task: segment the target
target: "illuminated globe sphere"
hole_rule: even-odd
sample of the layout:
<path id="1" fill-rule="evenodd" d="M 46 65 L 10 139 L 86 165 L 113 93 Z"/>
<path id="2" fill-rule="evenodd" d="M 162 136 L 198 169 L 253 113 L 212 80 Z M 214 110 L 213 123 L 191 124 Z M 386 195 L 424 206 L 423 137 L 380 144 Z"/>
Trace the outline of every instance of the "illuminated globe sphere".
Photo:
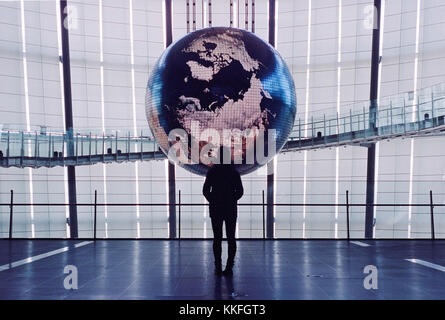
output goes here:
<path id="1" fill-rule="evenodd" d="M 293 79 L 284 61 L 275 49 L 251 32 L 239 29 L 223 27 L 215 27 L 202 29 L 188 34 L 168 47 L 160 57 L 153 69 L 148 82 L 146 100 L 146 111 L 147 119 L 153 134 L 162 151 L 168 156 L 169 149 L 176 141 L 169 138 L 169 133 L 174 129 L 183 129 L 188 137 L 187 145 L 191 148 L 193 140 L 200 150 L 207 144 L 198 135 L 207 129 L 216 130 L 222 138 L 225 130 L 233 130 L 237 132 L 255 132 L 263 129 L 266 137 L 273 131 L 275 142 L 274 150 L 277 154 L 285 143 L 293 127 L 296 111 L 296 99 Z M 253 171 L 264 163 L 246 161 L 246 153 L 254 152 L 255 144 L 244 139 L 241 145 L 242 163 L 235 165 L 240 174 L 245 174 Z M 213 164 L 204 162 L 199 159 L 193 162 L 175 161 L 184 168 L 196 174 L 204 175 Z M 269 151 L 268 139 L 266 138 L 264 148 Z M 187 155 L 190 159 L 192 152 Z M 237 153 L 233 147 L 233 154 Z"/>

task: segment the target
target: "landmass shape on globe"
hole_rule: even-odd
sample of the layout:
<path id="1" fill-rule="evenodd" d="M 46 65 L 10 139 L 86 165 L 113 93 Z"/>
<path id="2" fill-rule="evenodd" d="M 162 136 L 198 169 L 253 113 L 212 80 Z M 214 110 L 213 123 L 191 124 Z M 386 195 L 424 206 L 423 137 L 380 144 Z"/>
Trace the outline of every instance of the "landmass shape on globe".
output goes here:
<path id="1" fill-rule="evenodd" d="M 199 30 L 188 34 L 168 47 L 161 56 L 152 70 L 147 87 L 146 104 L 147 119 L 154 136 L 162 151 L 168 155 L 168 150 L 175 141 L 168 141 L 169 132 L 174 129 L 183 129 L 187 133 L 189 141 L 195 140 L 201 149 L 208 142 L 199 141 L 199 134 L 207 129 L 215 129 L 223 138 L 223 130 L 255 131 L 262 130 L 266 135 L 275 128 L 276 153 L 280 150 L 286 141 L 293 127 L 296 111 L 296 101 L 294 84 L 290 73 L 284 61 L 275 49 L 251 32 L 239 29 L 222 27 L 213 27 Z M 210 165 L 202 163 L 189 164 L 178 162 L 179 165 L 194 173 L 205 175 Z M 235 165 L 239 172 L 245 174 L 253 171 L 261 165 L 256 163 L 244 163 Z M 241 152 L 244 162 L 246 152 L 255 148 L 251 140 L 246 140 L 242 146 Z"/>

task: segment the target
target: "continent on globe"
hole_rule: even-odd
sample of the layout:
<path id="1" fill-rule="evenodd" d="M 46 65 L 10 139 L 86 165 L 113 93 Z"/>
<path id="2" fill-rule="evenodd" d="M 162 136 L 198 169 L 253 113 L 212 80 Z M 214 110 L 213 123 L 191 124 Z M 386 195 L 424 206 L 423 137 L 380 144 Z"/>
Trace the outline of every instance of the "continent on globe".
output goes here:
<path id="1" fill-rule="evenodd" d="M 153 69 L 148 82 L 146 100 L 146 109 L 147 119 L 154 136 L 162 151 L 179 165 L 194 173 L 205 175 L 210 166 L 218 160 L 214 158 L 214 152 L 220 144 L 231 145 L 232 157 L 240 174 L 250 173 L 265 163 L 283 147 L 293 127 L 296 111 L 296 99 L 293 79 L 284 61 L 275 49 L 251 32 L 239 29 L 223 27 L 215 27 L 202 29 L 188 34 L 168 47 L 160 57 Z"/>

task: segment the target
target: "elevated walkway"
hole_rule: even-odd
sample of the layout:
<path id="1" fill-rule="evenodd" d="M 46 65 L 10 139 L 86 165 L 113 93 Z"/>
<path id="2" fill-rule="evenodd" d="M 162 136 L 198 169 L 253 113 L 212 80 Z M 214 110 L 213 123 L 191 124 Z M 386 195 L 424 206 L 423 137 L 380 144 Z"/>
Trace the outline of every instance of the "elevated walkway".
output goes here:
<path id="1" fill-rule="evenodd" d="M 347 113 L 341 115 L 333 114 L 297 121 L 289 138 L 281 152 L 308 150 L 347 145 L 365 146 L 376 141 L 406 137 L 419 137 L 445 134 L 445 83 L 414 92 L 410 92 L 381 100 L 377 112 L 370 114 L 368 104 L 352 106 Z M 162 160 L 166 158 L 151 135 L 132 136 L 129 132 L 123 135 L 118 132 L 110 134 L 75 133 L 71 139 L 67 133 L 42 130 L 31 131 L 7 129 L 3 127 L 0 131 L 0 167 L 51 167 L 71 165 L 90 165 L 98 163 Z M 70 156 L 66 156 L 67 144 L 72 144 L 75 152 Z M 370 126 L 370 118 L 375 120 L 375 126 Z"/>

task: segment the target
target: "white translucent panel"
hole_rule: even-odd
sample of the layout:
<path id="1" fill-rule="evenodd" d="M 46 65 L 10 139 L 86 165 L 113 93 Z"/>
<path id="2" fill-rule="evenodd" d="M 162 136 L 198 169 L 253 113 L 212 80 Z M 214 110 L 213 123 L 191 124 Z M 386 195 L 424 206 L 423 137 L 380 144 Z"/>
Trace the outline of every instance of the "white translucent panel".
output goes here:
<path id="1" fill-rule="evenodd" d="M 262 203 L 262 191 L 266 192 L 266 168 L 262 167 L 256 171 L 247 175 L 241 176 L 244 189 L 244 196 L 240 199 L 239 204 L 255 204 L 250 206 L 238 206 L 238 225 L 237 227 L 238 237 L 251 238 L 259 238 L 263 236 L 263 210 L 261 205 Z M 265 193 L 265 202 L 267 198 Z"/>
<path id="2" fill-rule="evenodd" d="M 436 203 L 443 203 L 444 195 L 443 191 L 445 186 L 445 170 L 442 164 L 442 160 L 445 156 L 445 141 L 439 137 L 427 139 L 424 143 L 417 143 L 414 156 L 413 181 L 413 203 L 426 204 L 430 204 L 430 197 L 429 192 L 432 191 L 433 195 L 433 201 Z M 414 238 L 421 237 L 430 237 L 431 227 L 430 206 L 413 209 L 412 226 L 412 235 Z M 440 207 L 435 207 L 436 215 L 440 214 Z"/>
<path id="3" fill-rule="evenodd" d="M 187 33 L 187 19 L 186 0 L 173 0 L 172 3 L 172 26 L 173 42 L 179 39 Z M 205 18 L 208 26 L 208 10 Z M 190 14 L 189 19 L 192 18 Z M 160 22 L 158 25 L 162 25 Z"/>
<path id="4" fill-rule="evenodd" d="M 269 37 L 268 30 L 269 22 L 268 15 L 269 17 L 268 4 L 268 0 L 255 0 L 255 34 L 264 40 L 268 42 Z M 275 42 L 278 43 L 280 36 L 277 31 Z M 278 7 L 278 11 L 280 2 L 277 1 Z M 249 30 L 252 30 L 251 26 Z M 250 11 L 251 13 L 251 6 Z"/>
<path id="5" fill-rule="evenodd" d="M 358 147 L 342 147 L 339 151 L 339 174 L 338 189 L 339 203 L 345 204 L 346 200 L 346 191 L 349 191 L 349 204 L 365 204 L 366 184 L 366 149 Z M 360 238 L 364 236 L 364 230 L 365 208 L 362 206 L 351 206 L 349 210 L 350 228 L 350 236 Z M 346 221 L 345 208 L 339 210 L 339 228 L 342 232 L 339 231 L 339 236 L 344 235 L 345 228 L 340 228 L 341 222 Z"/>
<path id="6" fill-rule="evenodd" d="M 29 203 L 30 196 L 29 193 L 29 189 L 28 174 L 21 169 L 15 168 L 1 168 L 0 171 L 2 178 L 0 184 L 1 189 L 0 198 L 1 203 L 10 203 L 10 190 L 14 190 L 14 203 Z M 18 206 L 14 208 L 14 220 L 13 233 L 14 237 L 31 237 L 32 235 L 31 231 L 30 208 L 29 206 Z M 7 237 L 9 232 L 9 206 L 1 206 L 0 210 L 1 214 L 2 227 L 1 229 L 3 237 Z"/>
<path id="7" fill-rule="evenodd" d="M 140 208 L 140 223 L 141 237 L 151 238 L 154 237 L 164 238 L 168 237 L 168 207 L 164 206 L 154 206 L 155 203 L 164 204 L 168 202 L 166 191 L 166 179 L 165 161 L 152 161 L 148 162 L 141 162 L 139 168 L 139 193 L 140 203 L 152 204 L 148 206 L 144 206 Z"/>
<path id="8" fill-rule="evenodd" d="M 108 203 L 113 204 L 124 204 L 117 206 L 112 206 L 108 207 L 108 236 L 112 238 L 115 237 L 137 237 L 136 211 L 134 206 L 127 206 L 126 203 L 136 203 L 136 183 L 134 175 L 134 165 L 130 163 L 124 164 L 111 164 L 107 165 L 107 176 L 106 178 Z M 128 175 L 130 171 L 133 175 Z"/>
<path id="9" fill-rule="evenodd" d="M 420 19 L 421 27 L 419 37 L 419 50 L 421 54 L 419 56 L 419 87 L 425 87 L 442 82 L 443 82 L 444 71 L 442 67 L 445 60 L 444 48 L 445 32 L 445 18 L 441 13 L 442 3 L 435 1 L 433 1 L 423 4 Z"/>
<path id="10" fill-rule="evenodd" d="M 308 152 L 307 177 L 307 191 L 306 202 L 309 204 L 327 204 L 335 203 L 335 150 L 322 150 L 324 151 Z M 306 237 L 334 237 L 334 208 L 329 206 L 306 207 Z"/>
<path id="11" fill-rule="evenodd" d="M 276 185 L 275 191 L 276 193 L 276 202 L 279 203 L 299 204 L 303 203 L 303 186 L 302 182 L 303 178 L 303 153 L 287 153 L 285 154 L 280 154 L 277 158 Z M 275 236 L 279 238 L 286 237 L 302 237 L 303 233 L 303 208 L 300 206 L 296 206 L 282 207 L 280 206 L 275 208 L 276 213 L 275 222 Z"/>
<path id="12" fill-rule="evenodd" d="M 34 203 L 65 203 L 65 198 L 63 174 L 63 168 L 55 168 L 53 169 L 41 168 L 33 171 Z M 35 224 L 35 237 L 61 238 L 66 237 L 66 224 L 65 211 L 67 209 L 63 206 L 38 206 L 34 208 Z"/>
<path id="13" fill-rule="evenodd" d="M 385 204 L 398 204 L 408 203 L 409 187 L 410 140 L 399 140 L 390 142 L 380 142 L 378 182 L 378 190 L 376 203 Z M 408 234 L 408 207 L 391 207 L 377 207 L 376 212 L 376 237 L 399 237 L 406 238 Z M 413 209 L 414 212 L 418 209 Z"/>
<path id="14" fill-rule="evenodd" d="M 199 238 L 212 237 L 212 233 L 208 234 L 208 228 L 210 221 L 206 204 L 207 203 L 202 193 L 202 187 L 204 182 L 204 178 L 193 174 L 178 166 L 175 166 L 176 170 L 175 175 L 176 179 L 176 202 L 179 203 L 179 190 L 181 193 L 181 204 L 185 204 L 181 206 L 181 237 L 190 238 Z M 177 233 L 179 236 L 179 207 L 176 207 L 177 223 Z"/>
<path id="15" fill-rule="evenodd" d="M 212 0 L 212 26 L 215 27 L 220 26 L 224 26 L 228 27 L 230 24 L 230 5 L 229 1 L 218 1 Z M 201 5 L 201 1 L 196 1 L 197 6 L 196 15 L 196 20 L 197 28 L 202 25 L 203 14 L 202 16 L 203 11 Z M 191 18 L 190 20 L 192 24 L 193 19 L 192 12 L 192 4 L 191 6 L 192 1 L 190 1 L 190 8 Z"/>

